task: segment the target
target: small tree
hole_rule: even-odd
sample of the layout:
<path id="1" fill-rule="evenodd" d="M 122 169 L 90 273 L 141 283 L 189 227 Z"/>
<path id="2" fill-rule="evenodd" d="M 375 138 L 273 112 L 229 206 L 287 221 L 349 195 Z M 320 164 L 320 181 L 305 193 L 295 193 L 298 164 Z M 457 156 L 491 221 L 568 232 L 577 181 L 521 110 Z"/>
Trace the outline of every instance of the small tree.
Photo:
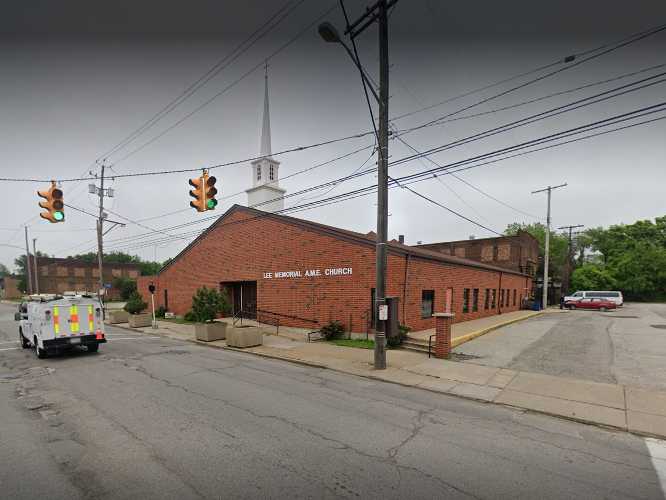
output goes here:
<path id="1" fill-rule="evenodd" d="M 128 313 L 133 314 L 139 314 L 147 308 L 147 303 L 143 301 L 142 296 L 135 290 L 130 296 L 124 308 Z"/>
<path id="2" fill-rule="evenodd" d="M 116 277 L 113 282 L 113 286 L 119 290 L 121 298 L 124 300 L 128 300 L 132 294 L 132 293 L 137 291 L 137 286 L 136 281 L 128 277 Z"/>
<path id="3" fill-rule="evenodd" d="M 228 301 L 225 294 L 221 293 L 218 290 L 211 288 L 204 287 L 198 289 L 192 299 L 192 313 L 196 322 L 211 322 L 221 313 L 226 313 L 229 309 Z"/>
<path id="4" fill-rule="evenodd" d="M 345 331 L 345 329 L 341 322 L 337 320 L 334 320 L 329 323 L 321 327 L 320 331 L 323 337 L 327 340 L 331 340 L 341 338 Z"/>

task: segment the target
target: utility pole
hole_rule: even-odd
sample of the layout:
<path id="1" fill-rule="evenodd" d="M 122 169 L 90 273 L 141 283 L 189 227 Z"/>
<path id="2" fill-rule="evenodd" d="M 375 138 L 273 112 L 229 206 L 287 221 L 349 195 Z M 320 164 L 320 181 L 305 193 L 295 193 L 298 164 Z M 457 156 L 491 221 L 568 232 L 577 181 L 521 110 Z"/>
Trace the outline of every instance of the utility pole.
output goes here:
<path id="1" fill-rule="evenodd" d="M 555 189 L 567 186 L 567 183 L 555 186 L 549 186 L 543 189 L 532 191 L 532 194 L 547 192 L 547 219 L 546 217 L 547 224 L 545 237 L 544 262 L 543 288 L 542 295 L 542 308 L 546 310 L 548 303 L 548 279 L 549 257 L 550 232 L 551 216 L 551 192 Z"/>
<path id="2" fill-rule="evenodd" d="M 38 274 L 39 274 L 39 269 L 37 263 L 36 238 L 33 238 L 33 266 L 35 285 L 35 293 L 38 294 L 40 293 Z"/>
<path id="3" fill-rule="evenodd" d="M 105 164 L 104 161 L 101 166 L 101 177 L 99 193 L 99 217 L 97 223 L 98 249 L 98 270 L 99 274 L 98 295 L 100 302 L 103 302 L 102 290 L 104 289 L 103 270 L 103 224 L 105 215 L 103 210 L 104 206 L 104 186 Z"/>
<path id="4" fill-rule="evenodd" d="M 29 295 L 33 293 L 33 287 L 31 267 L 29 247 L 28 230 L 27 226 L 24 226 L 25 232 L 26 257 L 27 287 L 27 291 Z"/>
<path id="5" fill-rule="evenodd" d="M 576 225 L 564 226 L 558 227 L 558 229 L 563 230 L 568 229 L 568 245 L 567 258 L 566 273 L 565 280 L 563 280 L 563 289 L 568 294 L 570 285 L 572 270 L 573 251 L 572 238 L 573 234 L 573 229 L 584 227 L 584 225 L 580 224 Z"/>

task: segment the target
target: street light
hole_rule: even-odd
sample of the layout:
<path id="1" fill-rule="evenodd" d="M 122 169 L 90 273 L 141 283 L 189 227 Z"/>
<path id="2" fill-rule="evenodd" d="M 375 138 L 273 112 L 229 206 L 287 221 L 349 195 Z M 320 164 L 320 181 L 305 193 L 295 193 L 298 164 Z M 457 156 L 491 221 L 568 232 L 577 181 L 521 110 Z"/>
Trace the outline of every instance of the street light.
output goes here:
<path id="1" fill-rule="evenodd" d="M 339 43 L 346 51 L 360 72 L 367 96 L 367 87 L 369 87 L 379 107 L 379 130 L 375 129 L 377 136 L 378 162 L 378 189 L 376 245 L 376 277 L 374 310 L 376 319 L 375 330 L 374 363 L 375 369 L 386 369 L 386 326 L 388 318 L 386 300 L 387 231 L 388 221 L 388 105 L 389 101 L 388 23 L 387 8 L 398 1 L 378 0 L 373 7 L 368 9 L 358 20 L 350 24 L 344 11 L 344 3 L 342 6 L 347 24 L 347 32 L 352 40 L 377 19 L 379 27 L 379 97 L 356 55 L 356 45 L 353 53 L 340 37 L 339 33 L 331 23 L 326 22 L 319 24 L 318 31 L 323 40 L 329 43 Z M 373 118 L 373 129 L 375 124 Z"/>

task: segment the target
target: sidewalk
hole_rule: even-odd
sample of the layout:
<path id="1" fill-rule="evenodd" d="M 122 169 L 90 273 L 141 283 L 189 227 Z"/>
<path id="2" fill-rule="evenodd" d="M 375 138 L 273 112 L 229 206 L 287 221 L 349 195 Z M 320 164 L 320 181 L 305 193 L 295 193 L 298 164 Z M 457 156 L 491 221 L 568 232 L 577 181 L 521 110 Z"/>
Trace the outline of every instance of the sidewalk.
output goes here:
<path id="1" fill-rule="evenodd" d="M 244 349 L 228 348 L 225 341 L 203 342 L 194 340 L 194 326 L 160 321 L 157 330 L 147 328 L 135 330 L 151 335 L 158 334 L 211 347 L 238 351 L 342 372 L 364 377 L 495 404 L 499 404 L 655 437 L 666 438 L 666 392 L 651 391 L 627 386 L 592 382 L 430 358 L 422 354 L 399 349 L 387 351 L 387 370 L 373 370 L 373 350 L 337 346 L 323 342 L 308 343 L 274 335 L 264 335 L 264 346 Z"/>

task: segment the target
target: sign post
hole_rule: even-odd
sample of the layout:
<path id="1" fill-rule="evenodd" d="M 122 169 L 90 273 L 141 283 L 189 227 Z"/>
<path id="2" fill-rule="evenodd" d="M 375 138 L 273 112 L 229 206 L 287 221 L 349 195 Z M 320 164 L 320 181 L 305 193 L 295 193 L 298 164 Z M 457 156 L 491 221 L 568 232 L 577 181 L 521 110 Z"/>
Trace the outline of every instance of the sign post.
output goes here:
<path id="1" fill-rule="evenodd" d="M 155 304 L 154 299 L 155 285 L 151 283 L 148 288 L 151 295 L 152 315 L 152 327 L 153 329 L 157 329 L 157 325 L 155 313 Z"/>

